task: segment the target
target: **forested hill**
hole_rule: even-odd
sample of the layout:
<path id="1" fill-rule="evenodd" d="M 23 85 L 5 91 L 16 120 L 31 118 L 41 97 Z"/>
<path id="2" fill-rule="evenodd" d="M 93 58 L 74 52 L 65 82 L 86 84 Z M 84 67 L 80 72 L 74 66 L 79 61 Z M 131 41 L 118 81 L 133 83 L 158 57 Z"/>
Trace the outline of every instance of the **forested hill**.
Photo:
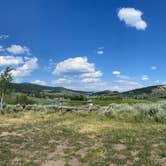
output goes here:
<path id="1" fill-rule="evenodd" d="M 93 92 L 88 92 L 73 90 L 61 87 L 53 87 L 40 85 L 28 83 L 12 83 L 12 87 L 16 92 L 31 93 L 31 92 L 34 93 L 42 92 L 46 91 L 54 93 L 71 93 L 84 94 L 87 95 L 85 94 L 90 94 Z"/>
<path id="2" fill-rule="evenodd" d="M 158 98 L 164 97 L 165 99 L 166 95 L 166 86 L 162 85 L 146 87 L 138 89 L 132 90 L 125 92 L 119 93 L 121 92 L 107 90 L 103 91 L 95 92 L 90 92 L 73 90 L 61 87 L 53 87 L 40 85 L 28 83 L 12 83 L 12 87 L 16 92 L 29 93 L 37 93 L 44 92 L 55 93 L 72 94 L 86 95 L 101 96 L 106 96 L 119 95 L 127 97 L 141 98 L 148 97 L 160 97 Z"/>
<path id="3" fill-rule="evenodd" d="M 130 97 L 136 97 L 134 96 L 141 97 L 153 97 L 160 98 L 164 97 L 165 99 L 166 95 L 166 86 L 164 85 L 159 85 L 155 86 L 151 86 L 142 88 L 129 91 L 121 93 L 124 95 Z"/>

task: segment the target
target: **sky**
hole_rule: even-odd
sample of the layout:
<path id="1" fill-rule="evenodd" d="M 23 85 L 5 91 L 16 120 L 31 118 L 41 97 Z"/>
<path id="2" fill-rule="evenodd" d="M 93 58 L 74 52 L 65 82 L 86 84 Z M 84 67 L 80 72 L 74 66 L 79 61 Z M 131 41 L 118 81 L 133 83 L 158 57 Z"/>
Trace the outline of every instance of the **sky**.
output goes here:
<path id="1" fill-rule="evenodd" d="M 136 0 L 58 0 L 51 1 L 45 0 L 0 0 L 0 18 L 1 22 L 0 27 L 0 72 L 3 72 L 6 66 L 11 66 L 12 70 L 11 73 L 16 83 L 27 82 L 43 85 L 71 88 L 77 90 L 94 91 L 107 90 L 126 91 L 132 89 L 155 85 L 162 85 L 166 84 L 166 79 L 165 75 L 166 67 L 166 21 L 164 21 L 166 16 L 166 1 L 162 0 L 148 0 L 144 1 Z"/>

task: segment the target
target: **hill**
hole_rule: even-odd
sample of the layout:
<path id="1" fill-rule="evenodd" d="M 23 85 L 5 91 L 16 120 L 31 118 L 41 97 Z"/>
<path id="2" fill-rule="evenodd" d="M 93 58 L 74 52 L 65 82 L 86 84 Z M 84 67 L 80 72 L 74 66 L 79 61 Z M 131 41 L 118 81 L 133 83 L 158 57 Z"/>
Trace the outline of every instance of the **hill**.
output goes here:
<path id="1" fill-rule="evenodd" d="M 75 96 L 77 97 L 81 95 L 84 96 L 106 96 L 104 97 L 110 96 L 125 97 L 138 99 L 153 98 L 166 98 L 166 86 L 163 85 L 151 86 L 138 89 L 136 89 L 124 92 L 121 93 L 117 91 L 113 91 L 107 90 L 96 92 L 90 92 L 73 90 L 62 87 L 53 87 L 40 85 L 28 83 L 12 83 L 12 86 L 15 91 L 15 92 L 24 93 L 28 94 L 30 96 L 34 96 L 34 93 L 36 97 L 42 98 L 43 94 L 45 96 L 52 96 L 52 98 L 56 96 L 57 97 L 71 97 Z"/>
<path id="2" fill-rule="evenodd" d="M 31 93 L 49 92 L 50 93 L 63 93 L 76 94 L 80 94 L 84 95 L 91 94 L 91 92 L 80 91 L 74 90 L 69 89 L 61 87 L 53 87 L 40 85 L 28 83 L 12 83 L 12 87 L 16 92 Z"/>
<path id="3" fill-rule="evenodd" d="M 93 95 L 100 96 L 109 96 L 117 94 L 119 94 L 119 92 L 117 91 L 103 90 L 105 91 L 94 92 Z"/>
<path id="4" fill-rule="evenodd" d="M 129 91 L 125 92 L 122 93 L 122 95 L 130 97 L 145 98 L 153 97 L 156 98 L 165 98 L 166 96 L 166 86 L 164 85 L 158 85 L 156 86 L 151 86 L 142 88 Z"/>

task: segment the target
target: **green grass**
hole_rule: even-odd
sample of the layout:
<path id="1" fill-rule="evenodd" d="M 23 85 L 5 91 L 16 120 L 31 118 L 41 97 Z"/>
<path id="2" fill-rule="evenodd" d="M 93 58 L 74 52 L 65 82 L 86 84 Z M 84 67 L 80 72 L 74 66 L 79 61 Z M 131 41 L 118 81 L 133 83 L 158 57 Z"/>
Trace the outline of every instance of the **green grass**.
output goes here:
<path id="1" fill-rule="evenodd" d="M 76 165 L 91 166 L 131 165 L 142 166 L 142 165 L 153 166 L 166 165 L 166 125 L 161 123 L 151 122 L 148 121 L 143 123 L 134 121 L 133 119 L 116 119 L 100 118 L 97 112 L 77 112 L 61 114 L 60 113 L 38 112 L 23 112 L 0 115 L 0 166 L 13 166 L 17 165 L 34 166 L 40 165 L 45 166 L 50 164 L 59 166 L 63 165 L 70 166 Z"/>
<path id="2" fill-rule="evenodd" d="M 123 103 L 131 104 L 142 103 L 150 103 L 155 102 L 158 100 L 153 101 L 153 100 L 137 99 L 129 98 L 124 98 L 116 96 L 111 96 L 113 97 L 109 96 L 111 97 L 96 97 L 92 98 L 92 102 L 95 104 L 103 106 L 106 106 L 112 103 L 122 104 Z"/>

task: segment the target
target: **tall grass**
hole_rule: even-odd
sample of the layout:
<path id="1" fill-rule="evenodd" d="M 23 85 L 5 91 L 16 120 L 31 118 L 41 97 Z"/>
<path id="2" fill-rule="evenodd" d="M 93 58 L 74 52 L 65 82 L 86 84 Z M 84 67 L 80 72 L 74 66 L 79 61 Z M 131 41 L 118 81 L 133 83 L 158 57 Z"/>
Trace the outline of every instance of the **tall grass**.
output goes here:
<path id="1" fill-rule="evenodd" d="M 166 122 L 166 102 L 158 102 L 156 103 L 149 103 L 144 104 L 142 103 L 130 105 L 128 104 L 111 104 L 107 107 L 101 112 L 100 111 L 100 115 L 103 115 L 108 118 L 126 118 L 126 115 L 130 116 L 132 115 L 135 119 L 137 121 L 153 120 L 159 122 Z"/>
<path id="2" fill-rule="evenodd" d="M 85 106 L 70 107 L 66 107 L 62 109 L 61 107 L 52 107 L 41 105 L 24 105 L 26 106 L 18 105 L 6 105 L 4 108 L 3 113 L 8 113 L 26 111 L 39 111 L 58 112 L 77 112 L 77 114 L 81 114 L 82 112 L 91 111 L 97 111 L 99 116 L 99 117 L 119 119 L 122 120 L 128 120 L 132 119 L 136 121 L 145 121 L 150 120 L 158 122 L 166 122 L 166 101 L 158 101 L 160 102 L 152 103 L 146 103 L 126 104 L 128 103 L 117 104 L 113 103 L 107 106 L 102 107 L 98 106 L 93 106 L 93 108 L 90 108 L 85 105 Z"/>

